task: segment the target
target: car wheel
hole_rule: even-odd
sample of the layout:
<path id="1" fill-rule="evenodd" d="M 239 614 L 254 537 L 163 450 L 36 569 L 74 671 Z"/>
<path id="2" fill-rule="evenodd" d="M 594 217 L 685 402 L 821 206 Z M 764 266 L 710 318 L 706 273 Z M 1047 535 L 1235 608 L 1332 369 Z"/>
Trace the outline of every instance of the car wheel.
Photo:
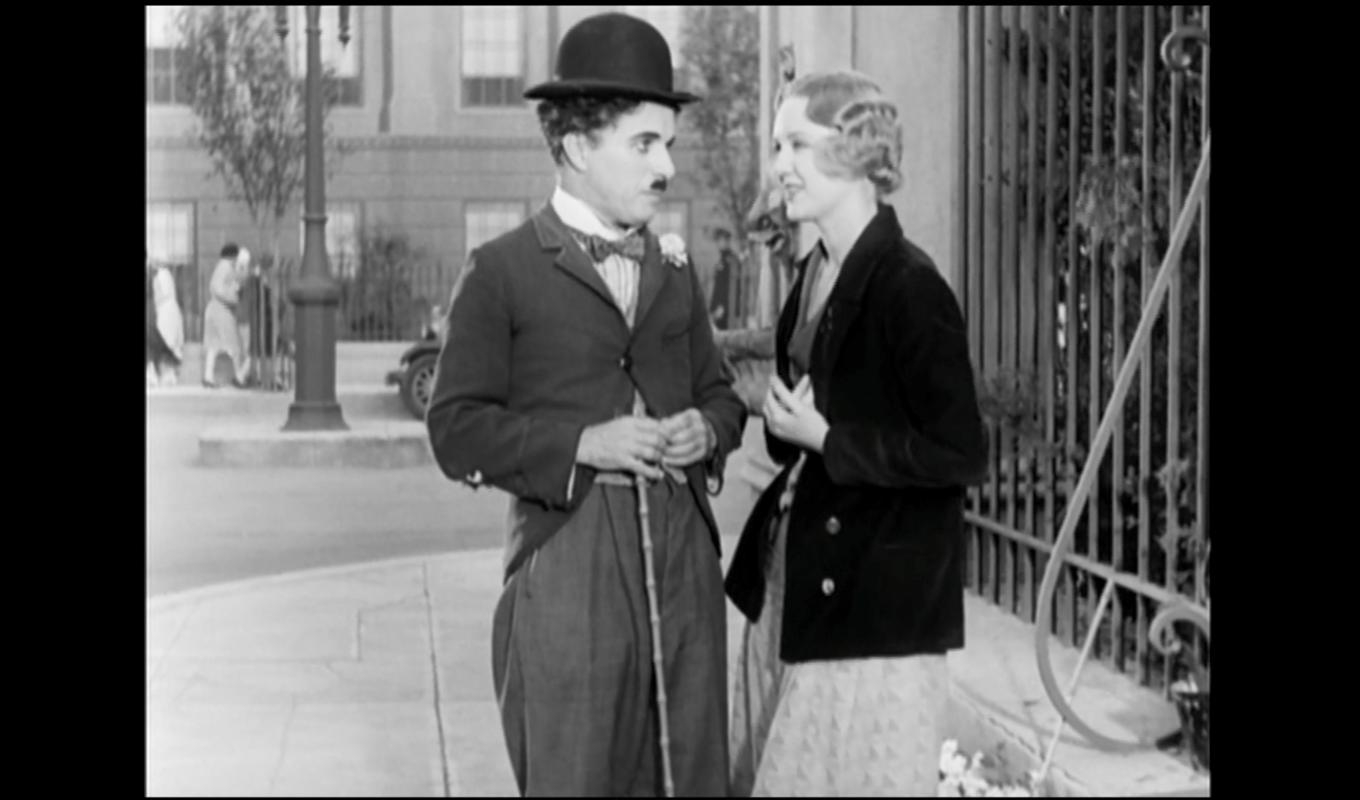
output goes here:
<path id="1" fill-rule="evenodd" d="M 403 401 L 409 411 L 415 418 L 423 420 L 432 395 L 434 384 L 434 376 L 437 360 L 437 354 L 427 354 L 417 358 L 408 365 L 401 382 L 401 393 Z"/>

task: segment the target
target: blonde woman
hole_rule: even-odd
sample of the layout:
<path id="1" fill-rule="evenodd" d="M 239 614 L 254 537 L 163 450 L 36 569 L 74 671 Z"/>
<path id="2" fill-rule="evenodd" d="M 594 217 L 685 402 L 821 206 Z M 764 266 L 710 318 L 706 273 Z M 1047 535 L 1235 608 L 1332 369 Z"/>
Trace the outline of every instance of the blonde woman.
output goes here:
<path id="1" fill-rule="evenodd" d="M 942 721 L 949 693 L 945 652 L 963 646 L 964 487 L 984 478 L 987 449 L 968 354 L 965 325 L 956 298 L 925 252 L 905 238 L 894 212 L 882 199 L 899 186 L 902 130 L 897 109 L 872 80 L 856 72 L 810 74 L 792 83 L 775 117 L 773 167 L 790 220 L 813 223 L 821 238 L 802 263 L 776 329 L 776 371 L 763 404 L 768 451 L 783 469 L 758 501 L 743 531 L 726 579 L 727 594 L 748 619 L 738 654 L 731 749 L 733 793 L 759 796 L 936 795 Z"/>

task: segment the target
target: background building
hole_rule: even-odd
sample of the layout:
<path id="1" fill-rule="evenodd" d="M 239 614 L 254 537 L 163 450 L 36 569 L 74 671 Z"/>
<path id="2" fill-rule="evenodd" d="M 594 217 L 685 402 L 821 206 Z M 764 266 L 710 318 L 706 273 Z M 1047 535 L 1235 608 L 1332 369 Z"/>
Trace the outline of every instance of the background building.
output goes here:
<path id="1" fill-rule="evenodd" d="M 577 20 L 610 9 L 648 18 L 666 36 L 676 60 L 680 60 L 681 6 L 354 6 L 351 11 L 351 42 L 343 49 L 336 40 L 338 7 L 322 7 L 322 59 L 340 78 L 340 98 L 328 121 L 347 154 L 327 167 L 327 242 L 333 275 L 342 276 L 354 269 L 358 231 L 378 228 L 406 234 L 435 274 L 423 276 L 430 302 L 442 305 L 471 248 L 519 224 L 546 200 L 554 184 L 553 165 L 538 127 L 533 103 L 521 98 L 524 88 L 549 79 L 558 40 Z M 243 204 L 229 199 L 193 135 L 195 119 L 175 81 L 177 36 L 170 21 L 176 6 L 147 7 L 147 248 L 154 259 L 192 266 L 180 272 L 180 289 L 190 340 L 201 337 L 200 310 L 206 300 L 206 278 L 223 243 L 230 240 L 257 249 L 250 218 Z M 674 156 L 679 171 L 653 229 L 682 234 L 705 277 L 719 257 L 708 231 L 716 224 L 694 173 L 694 150 L 683 116 Z M 282 243 L 282 257 L 295 260 L 301 256 L 301 191 L 284 229 L 298 231 Z M 287 42 L 300 75 L 305 46 L 300 7 L 295 7 Z"/>

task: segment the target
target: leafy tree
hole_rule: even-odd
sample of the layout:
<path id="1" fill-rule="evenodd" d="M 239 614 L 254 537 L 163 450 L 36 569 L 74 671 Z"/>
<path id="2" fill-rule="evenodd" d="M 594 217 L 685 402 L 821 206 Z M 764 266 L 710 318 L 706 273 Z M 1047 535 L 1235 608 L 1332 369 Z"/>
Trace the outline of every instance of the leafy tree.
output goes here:
<path id="1" fill-rule="evenodd" d="M 689 86 L 704 99 L 685 110 L 685 118 L 700 138 L 699 171 L 704 185 L 716 200 L 718 224 L 732 232 L 735 246 L 744 268 L 751 263 L 748 231 L 752 222 L 746 217 L 757 197 L 759 181 L 759 22 L 755 6 L 686 6 L 681 49 Z"/>
<path id="2" fill-rule="evenodd" d="M 212 174 L 222 178 L 230 198 L 244 202 L 260 239 L 269 243 L 276 264 L 284 218 L 294 205 L 305 178 L 305 76 L 294 76 L 288 66 L 288 50 L 278 36 L 273 16 L 266 6 L 185 6 L 175 20 L 184 44 L 183 75 L 191 108 L 197 119 L 196 139 L 212 163 Z M 336 166 L 342 151 L 323 130 L 323 139 L 329 146 L 324 162 L 329 171 Z M 327 71 L 323 120 L 335 100 L 332 79 Z M 292 30 L 289 36 L 303 36 L 303 31 Z M 323 31 L 323 35 L 338 35 L 338 31 Z"/>

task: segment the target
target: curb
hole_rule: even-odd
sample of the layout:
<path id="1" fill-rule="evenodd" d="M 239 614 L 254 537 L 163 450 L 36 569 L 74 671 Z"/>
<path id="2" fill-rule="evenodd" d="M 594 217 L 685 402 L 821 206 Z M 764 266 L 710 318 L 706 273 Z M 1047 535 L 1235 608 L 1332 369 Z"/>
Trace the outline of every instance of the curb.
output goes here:
<path id="1" fill-rule="evenodd" d="M 389 559 L 323 567 L 249 578 L 148 597 L 147 602 L 148 614 L 165 612 L 180 606 L 295 582 L 346 575 L 354 573 L 403 567 L 490 553 L 499 554 L 501 548 L 484 548 L 478 549 L 417 556 L 406 556 Z"/>

